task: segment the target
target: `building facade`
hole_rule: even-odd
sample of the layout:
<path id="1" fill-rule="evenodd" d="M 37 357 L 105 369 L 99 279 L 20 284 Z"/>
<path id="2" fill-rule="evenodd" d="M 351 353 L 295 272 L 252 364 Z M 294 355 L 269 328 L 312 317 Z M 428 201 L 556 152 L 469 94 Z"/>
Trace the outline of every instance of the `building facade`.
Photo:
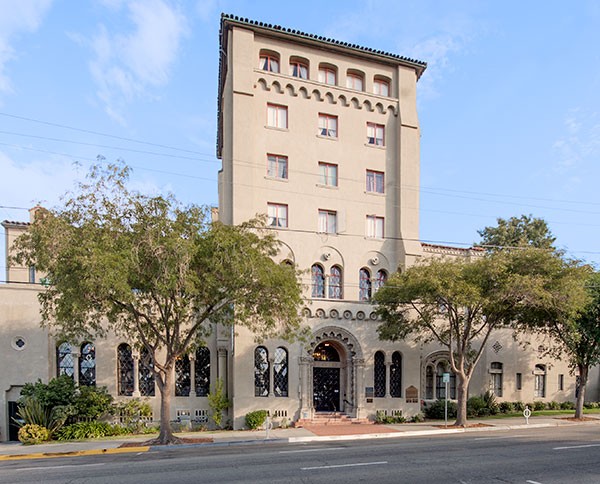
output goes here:
<path id="1" fill-rule="evenodd" d="M 259 345 L 244 327 L 215 328 L 205 348 L 178 361 L 171 418 L 206 422 L 210 410 L 206 396 L 217 377 L 223 380 L 232 404 L 228 417 L 233 428 L 242 428 L 247 412 L 266 408 L 278 423 L 312 419 L 321 412 L 337 412 L 361 419 L 374 417 L 378 410 L 391 415 L 411 416 L 420 412 L 424 403 L 445 396 L 442 374 L 448 370 L 446 353 L 434 344 L 380 341 L 376 331 L 379 324 L 370 299 L 391 273 L 425 257 L 478 257 L 479 251 L 426 244 L 419 241 L 419 124 L 416 106 L 417 82 L 427 66 L 424 62 L 279 27 L 224 15 L 221 20 L 217 153 L 223 164 L 219 174 L 219 219 L 227 224 L 237 224 L 263 213 L 282 243 L 278 261 L 302 269 L 305 303 L 302 313 L 311 335 L 307 344 L 268 339 Z M 23 384 L 67 373 L 80 384 L 104 386 L 118 399 L 143 398 L 150 402 L 157 418 L 160 405 L 152 375 L 143 367 L 144 354 L 125 338 L 112 335 L 97 341 L 61 341 L 41 327 L 37 295 L 44 289 L 34 268 L 19 267 L 7 261 L 6 283 L 0 286 L 0 440 L 14 439 L 16 429 L 10 425 Z M 537 343 L 525 350 L 515 342 L 509 332 L 497 332 L 485 351 L 469 390 L 474 395 L 491 389 L 501 401 L 573 400 L 576 380 L 564 362 L 550 360 L 537 351 Z M 3 222 L 8 255 L 14 239 L 28 228 L 28 222 Z M 590 376 L 589 400 L 598 400 L 598 376 L 596 371 Z M 449 396 L 454 397 L 455 381 L 451 376 Z"/>

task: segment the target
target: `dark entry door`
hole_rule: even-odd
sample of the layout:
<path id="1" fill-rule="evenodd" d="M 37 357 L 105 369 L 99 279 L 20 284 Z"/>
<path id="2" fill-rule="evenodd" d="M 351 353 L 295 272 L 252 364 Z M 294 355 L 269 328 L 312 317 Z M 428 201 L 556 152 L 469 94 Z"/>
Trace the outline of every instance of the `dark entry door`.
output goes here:
<path id="1" fill-rule="evenodd" d="M 334 412 L 340 410 L 340 368 L 318 367 L 313 367 L 313 404 L 316 411 L 325 411 Z"/>
<path id="2" fill-rule="evenodd" d="M 17 424 L 14 422 L 13 418 L 18 418 L 17 415 L 18 406 L 17 402 L 12 401 L 8 401 L 9 430 L 9 441 L 18 441 L 18 432 L 19 428 Z"/>

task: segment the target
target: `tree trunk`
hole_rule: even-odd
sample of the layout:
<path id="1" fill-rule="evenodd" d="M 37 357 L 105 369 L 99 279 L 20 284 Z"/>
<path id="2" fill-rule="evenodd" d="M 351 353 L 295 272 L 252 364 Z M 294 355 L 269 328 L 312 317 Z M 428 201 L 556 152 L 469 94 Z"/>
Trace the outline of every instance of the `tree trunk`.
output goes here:
<path id="1" fill-rule="evenodd" d="M 164 377 L 164 385 L 158 384 L 161 399 L 160 420 L 160 432 L 158 437 L 155 441 L 156 444 L 165 445 L 180 443 L 182 441 L 174 436 L 170 424 L 170 419 L 171 397 L 173 392 L 174 380 L 174 362 L 167 362 Z"/>
<path id="2" fill-rule="evenodd" d="M 457 397 L 457 416 L 455 426 L 459 426 L 464 427 L 467 425 L 467 411 L 468 389 L 469 379 L 459 373 L 456 375 L 458 380 Z"/>
<path id="3" fill-rule="evenodd" d="M 588 376 L 588 367 L 584 365 L 578 365 L 579 375 L 580 377 L 578 394 L 576 402 L 575 417 L 578 419 L 583 418 L 583 407 L 585 399 L 585 393 Z"/>

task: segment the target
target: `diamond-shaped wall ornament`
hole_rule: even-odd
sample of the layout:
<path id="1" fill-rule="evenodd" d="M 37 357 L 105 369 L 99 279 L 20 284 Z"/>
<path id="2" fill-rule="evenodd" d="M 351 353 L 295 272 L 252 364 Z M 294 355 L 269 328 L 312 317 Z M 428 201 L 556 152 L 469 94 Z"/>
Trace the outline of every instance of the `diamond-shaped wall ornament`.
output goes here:
<path id="1" fill-rule="evenodd" d="M 500 342 L 496 341 L 492 347 L 496 354 L 502 349 L 502 344 L 501 346 Z"/>

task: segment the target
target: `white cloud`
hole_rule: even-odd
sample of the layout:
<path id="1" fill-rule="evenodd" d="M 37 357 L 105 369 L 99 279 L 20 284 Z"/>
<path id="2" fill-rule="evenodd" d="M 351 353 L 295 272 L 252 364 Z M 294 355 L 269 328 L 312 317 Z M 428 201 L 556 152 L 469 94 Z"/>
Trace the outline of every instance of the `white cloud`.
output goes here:
<path id="1" fill-rule="evenodd" d="M 176 60 L 182 38 L 188 33 L 188 24 L 184 15 L 175 7 L 163 0 L 133 0 L 126 2 L 105 0 L 105 4 L 113 10 L 118 10 L 125 2 L 132 28 L 130 33 L 114 33 L 109 31 L 106 26 L 100 25 L 98 34 L 92 39 L 91 44 L 95 57 L 90 64 L 90 70 L 98 86 L 98 96 L 105 106 L 106 113 L 124 125 L 123 109 L 125 105 L 142 96 L 149 95 L 150 89 L 165 85 L 168 81 L 172 67 Z"/>
<path id="2" fill-rule="evenodd" d="M 25 0 L 11 1 L 9 0 L 4 2 L 0 16 L 0 92 L 12 92 L 12 87 L 10 78 L 6 71 L 6 65 L 11 61 L 17 58 L 18 54 L 13 45 L 14 39 L 23 33 L 34 32 L 38 28 L 46 12 L 51 6 L 52 0 Z"/>
<path id="3" fill-rule="evenodd" d="M 566 116 L 564 122 L 564 135 L 555 142 L 554 141 L 553 148 L 557 154 L 557 163 L 555 169 L 557 173 L 564 174 L 574 169 L 581 170 L 586 162 L 595 159 L 600 152 L 600 123 L 597 112 L 590 112 L 579 109 L 573 109 Z"/>

